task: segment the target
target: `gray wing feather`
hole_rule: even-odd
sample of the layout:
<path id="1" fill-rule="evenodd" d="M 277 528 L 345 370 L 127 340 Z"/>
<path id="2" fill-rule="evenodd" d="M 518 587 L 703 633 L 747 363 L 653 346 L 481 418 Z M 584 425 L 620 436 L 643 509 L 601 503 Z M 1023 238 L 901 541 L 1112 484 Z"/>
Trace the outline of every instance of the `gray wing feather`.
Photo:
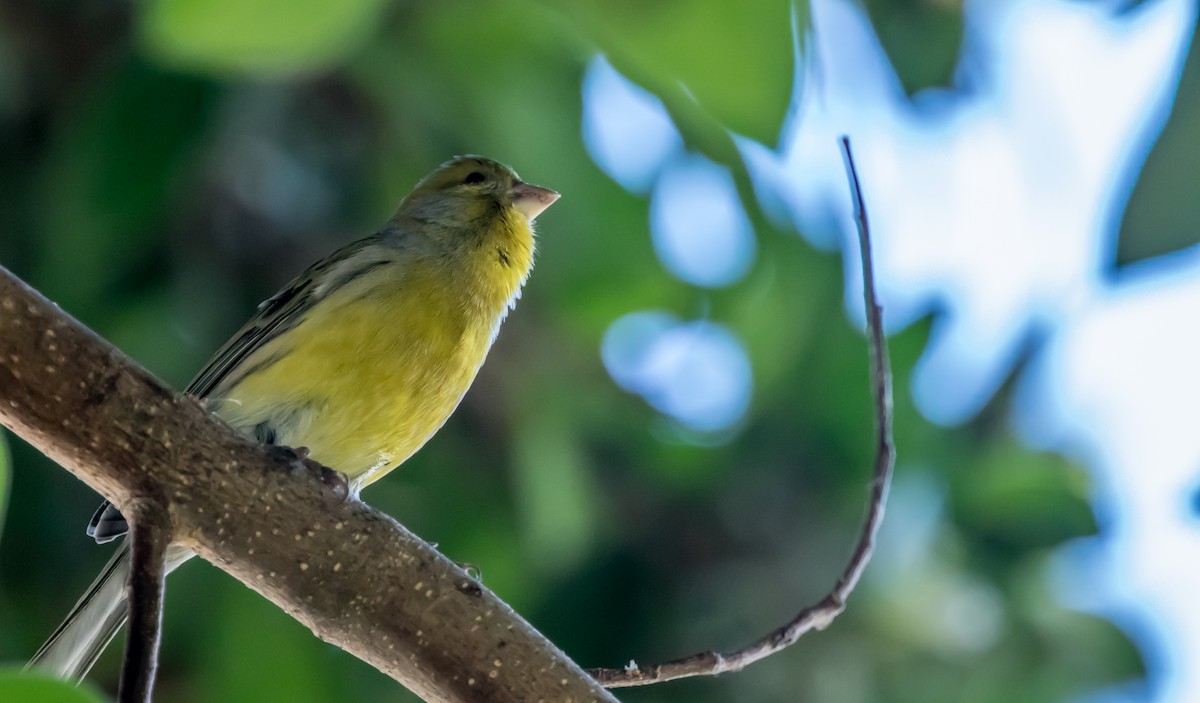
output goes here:
<path id="1" fill-rule="evenodd" d="M 186 394 L 199 398 L 208 397 L 252 354 L 274 338 L 299 324 L 315 303 L 337 287 L 327 286 L 322 290 L 322 284 L 329 272 L 380 238 L 376 235 L 352 243 L 312 266 L 294 279 L 278 293 L 260 304 L 255 315 L 221 347 L 185 390 Z"/>

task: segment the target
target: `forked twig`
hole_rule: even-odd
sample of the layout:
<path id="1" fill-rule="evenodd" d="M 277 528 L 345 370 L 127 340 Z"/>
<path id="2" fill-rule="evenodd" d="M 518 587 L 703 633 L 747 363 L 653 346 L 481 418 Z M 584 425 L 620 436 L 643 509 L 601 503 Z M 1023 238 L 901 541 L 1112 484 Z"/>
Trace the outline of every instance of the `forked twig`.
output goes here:
<path id="1" fill-rule="evenodd" d="M 890 365 L 881 323 L 881 310 L 876 298 L 869 228 L 860 183 L 851 152 L 849 138 L 844 136 L 839 140 L 850 185 L 861 253 L 872 388 L 874 397 L 877 451 L 867 513 L 853 554 L 832 590 L 819 602 L 800 611 L 791 621 L 742 649 L 724 654 L 710 650 L 655 666 L 639 666 L 632 662 L 623 669 L 593 668 L 587 672 L 606 687 L 639 686 L 687 677 L 713 675 L 741 669 L 788 647 L 810 630 L 825 628 L 843 611 L 847 600 L 865 569 L 873 551 L 877 533 L 882 520 L 895 457 L 892 435 L 892 394 Z"/>
<path id="2" fill-rule="evenodd" d="M 166 556 L 171 537 L 164 509 L 146 500 L 133 504 L 130 511 L 131 539 L 131 571 L 129 579 L 129 630 L 119 686 L 118 700 L 122 703 L 150 703 L 157 670 L 161 632 Z"/>

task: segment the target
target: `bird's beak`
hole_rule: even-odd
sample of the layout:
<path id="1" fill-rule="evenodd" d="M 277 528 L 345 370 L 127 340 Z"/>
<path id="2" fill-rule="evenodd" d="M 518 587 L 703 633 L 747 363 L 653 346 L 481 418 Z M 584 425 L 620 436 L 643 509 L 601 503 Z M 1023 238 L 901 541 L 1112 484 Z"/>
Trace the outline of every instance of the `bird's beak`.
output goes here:
<path id="1" fill-rule="evenodd" d="M 510 191 L 514 207 L 528 218 L 531 223 L 537 216 L 556 201 L 561 194 L 546 188 L 518 181 Z"/>

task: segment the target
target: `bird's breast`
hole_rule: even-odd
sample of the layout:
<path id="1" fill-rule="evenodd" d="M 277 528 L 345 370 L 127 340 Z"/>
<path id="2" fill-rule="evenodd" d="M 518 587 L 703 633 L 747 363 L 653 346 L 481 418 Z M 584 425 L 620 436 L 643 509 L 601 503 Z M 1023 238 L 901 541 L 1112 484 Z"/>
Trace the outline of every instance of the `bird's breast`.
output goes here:
<path id="1" fill-rule="evenodd" d="M 445 282 L 409 275 L 398 281 L 375 281 L 334 293 L 313 308 L 303 322 L 274 342 L 287 347 L 269 352 L 280 360 L 244 379 L 227 393 L 218 413 L 239 428 L 253 427 L 262 422 L 276 422 L 275 434 L 278 444 L 308 447 L 314 459 L 347 474 L 360 489 L 412 455 L 448 419 L 471 383 L 488 351 L 499 314 L 487 318 L 461 305 L 461 293 L 443 289 Z"/>

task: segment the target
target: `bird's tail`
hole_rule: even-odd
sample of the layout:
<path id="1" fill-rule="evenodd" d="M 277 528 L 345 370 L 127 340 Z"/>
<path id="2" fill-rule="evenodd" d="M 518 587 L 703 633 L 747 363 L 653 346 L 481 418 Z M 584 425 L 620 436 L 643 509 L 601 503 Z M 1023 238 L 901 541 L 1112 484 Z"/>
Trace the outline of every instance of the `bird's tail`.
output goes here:
<path id="1" fill-rule="evenodd" d="M 78 681 L 84 677 L 127 619 L 128 605 L 126 586 L 131 568 L 129 543 L 127 538 L 65 619 L 29 662 L 27 667 L 44 671 L 62 679 Z"/>
<path id="2" fill-rule="evenodd" d="M 64 620 L 28 663 L 26 667 L 40 670 L 66 680 L 81 681 L 128 618 L 127 585 L 131 568 L 131 555 L 129 541 L 126 537 L 111 559 Z M 187 547 L 173 544 L 168 547 L 165 556 L 165 573 L 171 572 L 195 554 Z"/>

